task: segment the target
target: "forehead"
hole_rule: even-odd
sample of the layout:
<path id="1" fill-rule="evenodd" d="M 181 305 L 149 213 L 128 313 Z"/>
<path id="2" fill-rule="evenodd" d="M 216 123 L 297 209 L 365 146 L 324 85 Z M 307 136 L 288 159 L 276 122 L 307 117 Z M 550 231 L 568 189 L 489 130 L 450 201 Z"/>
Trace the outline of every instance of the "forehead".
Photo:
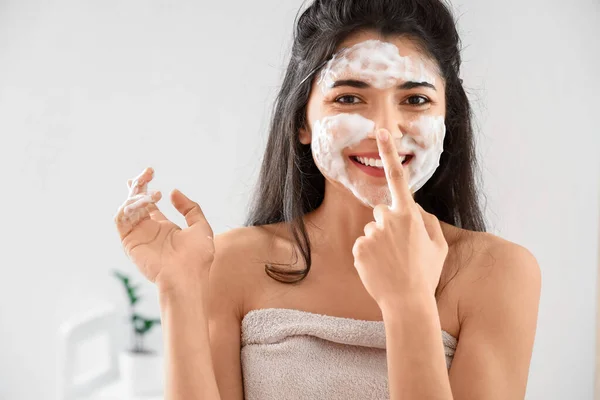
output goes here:
<path id="1" fill-rule="evenodd" d="M 359 48 L 366 42 L 375 40 L 383 42 L 389 45 L 395 46 L 393 51 L 397 51 L 400 56 L 405 57 L 409 57 L 413 60 L 422 62 L 432 73 L 439 74 L 439 69 L 436 62 L 427 54 L 420 49 L 413 40 L 405 36 L 395 35 L 383 36 L 376 31 L 368 30 L 363 30 L 351 34 L 336 47 L 335 53 L 345 52 L 346 56 L 352 57 L 352 51 L 349 51 L 352 47 Z"/>
<path id="2" fill-rule="evenodd" d="M 384 37 L 373 31 L 359 31 L 349 36 L 337 46 L 335 54 L 329 59 L 314 81 L 314 85 L 319 86 L 324 94 L 337 87 L 341 87 L 353 80 L 383 90 L 390 89 L 404 84 L 425 83 L 440 88 L 443 84 L 437 64 L 424 53 L 415 42 L 406 37 L 396 35 Z"/>
<path id="3" fill-rule="evenodd" d="M 337 46 L 335 51 L 336 53 L 345 48 L 349 48 L 360 43 L 371 40 L 377 40 L 395 45 L 398 49 L 401 56 L 406 56 L 417 57 L 425 59 L 426 55 L 421 52 L 413 41 L 407 37 L 398 35 L 383 36 L 375 31 L 369 30 L 362 30 L 351 34 Z"/>

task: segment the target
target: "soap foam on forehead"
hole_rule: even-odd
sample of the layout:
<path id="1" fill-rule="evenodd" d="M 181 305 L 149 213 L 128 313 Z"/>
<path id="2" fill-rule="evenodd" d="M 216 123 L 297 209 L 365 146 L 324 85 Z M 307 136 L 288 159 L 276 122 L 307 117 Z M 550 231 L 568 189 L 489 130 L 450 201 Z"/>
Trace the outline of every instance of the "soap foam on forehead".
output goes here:
<path id="1" fill-rule="evenodd" d="M 399 81 L 407 81 L 424 82 L 435 85 L 435 76 L 425 65 L 423 61 L 407 56 L 400 56 L 398 47 L 391 43 L 378 40 L 368 40 L 344 49 L 334 55 L 321 72 L 318 82 L 324 92 L 331 88 L 336 80 L 345 75 L 357 75 L 371 85 L 380 89 L 386 89 L 398 84 Z"/>

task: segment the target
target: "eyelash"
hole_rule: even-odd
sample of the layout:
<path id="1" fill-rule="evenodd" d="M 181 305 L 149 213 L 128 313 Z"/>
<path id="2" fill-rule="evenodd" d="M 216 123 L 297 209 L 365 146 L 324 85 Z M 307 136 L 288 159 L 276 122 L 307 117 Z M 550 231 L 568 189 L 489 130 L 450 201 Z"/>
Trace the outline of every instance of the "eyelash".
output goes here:
<path id="1" fill-rule="evenodd" d="M 407 104 L 414 107 L 419 107 L 427 104 L 432 102 L 426 97 L 421 95 L 415 95 L 411 96 L 407 99 L 418 98 L 425 100 L 419 104 Z M 343 95 L 336 98 L 335 97 L 334 103 L 346 105 L 355 105 L 359 103 L 343 103 L 338 102 L 339 99 L 347 97 L 351 97 L 354 98 L 359 99 L 359 97 L 354 95 Z"/>

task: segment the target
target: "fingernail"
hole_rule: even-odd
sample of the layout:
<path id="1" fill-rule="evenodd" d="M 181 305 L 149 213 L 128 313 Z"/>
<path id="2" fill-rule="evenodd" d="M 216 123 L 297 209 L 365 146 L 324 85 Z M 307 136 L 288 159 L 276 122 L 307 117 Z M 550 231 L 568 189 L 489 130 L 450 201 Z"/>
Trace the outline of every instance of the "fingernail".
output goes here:
<path id="1" fill-rule="evenodd" d="M 389 138 L 389 136 L 387 132 L 383 130 L 379 130 L 377 134 L 378 137 L 380 141 L 385 142 L 387 142 Z"/>

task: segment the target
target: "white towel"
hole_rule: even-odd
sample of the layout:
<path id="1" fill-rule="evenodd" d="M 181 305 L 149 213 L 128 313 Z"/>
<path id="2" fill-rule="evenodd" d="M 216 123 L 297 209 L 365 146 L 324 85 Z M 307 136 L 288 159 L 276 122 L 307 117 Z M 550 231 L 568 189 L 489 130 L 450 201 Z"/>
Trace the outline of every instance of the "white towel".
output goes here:
<path id="1" fill-rule="evenodd" d="M 368 321 L 323 315 L 293 309 L 270 308 L 248 311 L 242 322 L 241 355 L 245 400 L 314 400 L 389 399 L 385 339 L 385 329 L 383 321 Z M 447 367 L 450 368 L 457 342 L 456 338 L 442 330 L 441 335 L 445 350 Z"/>

